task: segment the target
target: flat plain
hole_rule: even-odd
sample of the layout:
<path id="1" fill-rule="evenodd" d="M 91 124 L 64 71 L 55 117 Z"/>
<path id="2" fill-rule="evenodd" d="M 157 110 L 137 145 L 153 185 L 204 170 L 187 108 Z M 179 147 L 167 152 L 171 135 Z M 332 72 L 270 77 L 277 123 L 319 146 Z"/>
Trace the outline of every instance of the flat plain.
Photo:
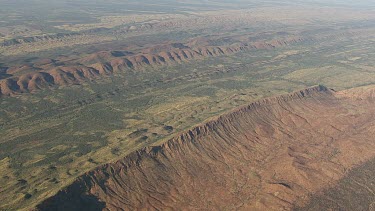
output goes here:
<path id="1" fill-rule="evenodd" d="M 289 93 L 319 84 L 337 91 L 370 86 L 375 83 L 375 21 L 375 16 L 371 8 L 330 5 L 323 7 L 299 2 L 295 5 L 274 1 L 262 4 L 248 2 L 243 8 L 237 6 L 244 1 L 229 3 L 221 2 L 212 7 L 199 1 L 173 4 L 164 0 L 158 5 L 140 7 L 134 2 L 125 6 L 115 0 L 112 4 L 94 5 L 78 3 L 85 12 L 81 13 L 54 2 L 47 6 L 33 7 L 39 11 L 54 7 L 66 9 L 52 13 L 46 13 L 32 19 L 25 13 L 16 13 L 1 19 L 0 26 L 0 195 L 1 201 L 0 210 L 29 210 L 74 182 L 79 177 L 103 164 L 114 162 L 143 147 L 159 145 L 181 133 L 229 112 L 236 108 L 265 98 Z M 5 1 L 3 9 L 16 7 L 10 2 Z M 37 25 L 38 20 L 49 20 Z"/>

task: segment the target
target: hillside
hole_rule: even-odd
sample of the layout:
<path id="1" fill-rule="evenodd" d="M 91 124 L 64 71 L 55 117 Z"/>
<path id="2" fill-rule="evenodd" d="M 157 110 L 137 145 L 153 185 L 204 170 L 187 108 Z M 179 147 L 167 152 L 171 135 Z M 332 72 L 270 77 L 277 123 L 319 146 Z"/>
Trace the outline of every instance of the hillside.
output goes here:
<path id="1" fill-rule="evenodd" d="M 375 210 L 375 155 L 373 142 L 375 89 L 375 17 L 373 0 L 328 2 L 323 0 L 297 1 L 275 0 L 264 1 L 246 0 L 178 0 L 126 0 L 97 1 L 81 0 L 26 0 L 0 1 L 0 210 L 191 210 Z"/>
<path id="2" fill-rule="evenodd" d="M 73 54 L 68 56 L 46 57 L 41 57 L 32 62 L 24 63 L 17 65 L 0 67 L 0 96 L 13 96 L 22 93 L 26 93 L 35 92 L 39 90 L 69 86 L 97 80 L 118 74 L 125 75 L 131 73 L 150 72 L 150 70 L 157 70 L 162 68 L 180 65 L 220 57 L 228 57 L 240 53 L 256 54 L 263 50 L 277 51 L 281 47 L 287 48 L 291 47 L 298 48 L 303 45 L 312 46 L 317 46 L 322 45 L 333 40 L 336 42 L 345 42 L 349 38 L 359 40 L 372 36 L 374 30 L 362 29 L 351 29 L 349 30 L 339 30 L 335 31 L 329 30 L 323 30 L 315 34 L 308 31 L 304 31 L 291 33 L 284 31 L 279 32 L 279 35 L 271 38 L 263 35 L 248 33 L 239 35 L 203 37 L 198 37 L 186 40 L 182 42 L 165 42 L 154 44 L 120 46 L 118 49 L 113 43 L 109 45 L 111 50 L 98 50 L 91 53 L 84 53 L 77 55 Z"/>
<path id="3" fill-rule="evenodd" d="M 182 43 L 176 43 L 154 46 L 143 49 L 137 52 L 124 51 L 103 51 L 91 54 L 78 59 L 60 62 L 53 60 L 45 59 L 30 66 L 24 65 L 17 67 L 12 67 L 6 70 L 6 74 L 13 76 L 0 80 L 0 95 L 10 96 L 19 93 L 31 92 L 54 86 L 65 86 L 74 84 L 78 84 L 118 73 L 129 71 L 138 71 L 147 68 L 156 68 L 167 65 L 174 65 L 194 60 L 201 60 L 206 58 L 229 55 L 243 51 L 250 50 L 275 48 L 304 41 L 299 37 L 288 37 L 280 39 L 267 41 L 259 41 L 246 43 L 240 42 L 222 46 L 194 45 L 191 42 L 186 45 Z"/>
<path id="4" fill-rule="evenodd" d="M 273 210 L 288 209 L 305 204 L 311 195 L 325 188 L 333 186 L 354 167 L 374 157 L 374 110 L 372 94 L 374 86 L 339 92 L 335 92 L 323 86 L 316 86 L 293 93 L 265 99 L 237 109 L 185 132 L 159 145 L 143 148 L 114 163 L 105 164 L 81 176 L 73 183 L 39 205 L 37 210 L 115 210 L 119 208 L 127 210 L 141 209 L 152 210 L 162 210 L 180 208 L 206 210 L 219 209 L 253 210 Z"/>

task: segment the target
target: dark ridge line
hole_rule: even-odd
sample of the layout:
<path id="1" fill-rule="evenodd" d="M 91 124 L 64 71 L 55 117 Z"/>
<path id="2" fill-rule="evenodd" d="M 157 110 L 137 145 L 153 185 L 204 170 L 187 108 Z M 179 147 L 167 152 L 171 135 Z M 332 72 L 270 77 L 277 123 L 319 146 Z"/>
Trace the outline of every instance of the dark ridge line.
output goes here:
<path id="1" fill-rule="evenodd" d="M 300 42 L 307 40 L 299 37 L 286 38 L 282 41 L 276 40 L 257 42 L 251 44 L 241 43 L 235 45 L 223 46 L 206 46 L 202 48 L 191 48 L 175 49 L 152 54 L 139 53 L 139 54 L 122 57 L 118 57 L 110 59 L 102 59 L 103 61 L 96 61 L 86 65 L 80 64 L 68 66 L 56 67 L 50 69 L 24 74 L 20 76 L 7 78 L 0 81 L 0 96 L 11 96 L 22 93 L 28 93 L 54 86 L 65 86 L 83 83 L 83 82 L 105 76 L 112 75 L 116 72 L 128 70 L 136 70 L 142 68 L 155 66 L 174 65 L 193 60 L 232 54 L 253 49 L 266 49 L 279 47 Z M 80 63 L 88 57 L 77 60 Z M 54 80 L 48 80 L 44 77 L 53 78 Z"/>
<path id="2" fill-rule="evenodd" d="M 323 94 L 329 96 L 333 95 L 334 91 L 322 85 L 317 85 L 287 94 L 262 99 L 244 106 L 239 107 L 231 111 L 205 123 L 203 123 L 188 130 L 178 133 L 173 137 L 157 145 L 144 147 L 134 151 L 122 158 L 116 161 L 100 165 L 76 178 L 73 182 L 60 190 L 54 195 L 46 199 L 37 205 L 36 209 L 39 210 L 60 194 L 71 194 L 76 195 L 77 193 L 72 190 L 78 190 L 78 195 L 84 193 L 90 184 L 92 179 L 97 171 L 104 172 L 110 168 L 114 171 L 111 166 L 116 164 L 122 166 L 125 171 L 133 166 L 139 166 L 144 158 L 155 158 L 160 155 L 163 156 L 164 152 L 170 150 L 178 148 L 179 145 L 196 141 L 197 137 L 204 135 L 214 130 L 218 125 L 228 121 L 245 112 L 250 112 L 263 107 L 274 105 L 278 103 L 307 98 Z M 103 173 L 104 179 L 108 178 L 110 175 Z M 280 185 L 287 187 L 286 185 L 280 183 Z M 118 173 L 117 171 L 113 173 Z"/>

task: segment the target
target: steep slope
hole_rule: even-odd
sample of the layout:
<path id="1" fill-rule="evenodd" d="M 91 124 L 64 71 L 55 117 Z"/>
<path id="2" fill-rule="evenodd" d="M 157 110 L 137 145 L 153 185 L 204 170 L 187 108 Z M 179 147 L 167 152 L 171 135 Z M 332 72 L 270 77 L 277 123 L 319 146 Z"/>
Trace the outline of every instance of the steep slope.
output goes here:
<path id="1" fill-rule="evenodd" d="M 46 72 L 37 72 L 24 74 L 18 77 L 12 78 L 8 78 L 0 81 L 0 92 L 2 95 L 6 95 L 10 96 L 16 93 L 21 93 L 30 92 L 56 85 L 63 85 L 78 84 L 85 81 L 98 77 L 99 75 L 106 74 L 105 66 L 101 67 L 97 69 L 91 67 L 81 66 L 71 66 L 69 67 L 60 67 L 54 68 Z"/>
<path id="2" fill-rule="evenodd" d="M 191 43 L 184 44 L 180 43 L 171 43 L 147 48 L 143 49 L 138 52 L 120 51 L 102 51 L 88 55 L 82 58 L 71 60 L 65 63 L 52 60 L 46 64 L 47 59 L 32 65 L 23 65 L 19 67 L 12 67 L 7 70 L 6 74 L 10 74 L 10 77 L 0 80 L 0 95 L 9 96 L 20 93 L 31 92 L 53 86 L 65 86 L 73 84 L 79 84 L 86 81 L 120 72 L 141 70 L 147 68 L 153 68 L 168 65 L 174 65 L 194 60 L 198 60 L 207 58 L 233 54 L 243 51 L 255 49 L 267 49 L 279 47 L 304 41 L 304 39 L 292 36 L 275 40 L 264 41 L 246 42 L 237 41 L 236 43 L 220 46 L 204 46 L 191 45 Z"/>
<path id="3" fill-rule="evenodd" d="M 346 93 L 336 93 L 323 86 L 316 86 L 290 94 L 262 100 L 240 108 L 181 134 L 158 146 L 148 147 L 137 151 L 119 161 L 101 166 L 77 179 L 74 183 L 37 206 L 37 210 L 132 210 L 136 209 L 153 210 L 171 210 L 175 209 L 198 210 L 237 209 L 248 210 L 270 210 L 291 209 L 294 205 L 305 204 L 309 195 L 331 185 L 344 176 L 349 169 L 375 156 L 373 149 L 375 145 L 374 108 L 372 100 L 352 100 L 352 96 L 358 96 L 357 91 Z M 372 90 L 360 93 L 372 93 Z"/>

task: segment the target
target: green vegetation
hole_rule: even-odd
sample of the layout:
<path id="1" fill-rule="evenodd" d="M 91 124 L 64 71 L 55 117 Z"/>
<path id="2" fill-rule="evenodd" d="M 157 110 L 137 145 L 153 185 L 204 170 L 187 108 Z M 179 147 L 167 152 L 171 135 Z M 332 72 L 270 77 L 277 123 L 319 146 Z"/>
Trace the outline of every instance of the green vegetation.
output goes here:
<path id="1" fill-rule="evenodd" d="M 201 1 L 183 1 L 188 3 L 171 4 L 171 0 L 157 1 L 145 1 L 147 6 L 141 6 L 135 1 L 114 1 L 110 4 L 106 1 L 95 5 L 90 1 L 71 1 L 68 7 L 65 1 L 51 1 L 47 4 L 38 4 L 29 11 L 29 7 L 38 1 L 21 1 L 25 4 L 14 5 L 12 0 L 0 5 L 0 43 L 20 38 L 22 43 L 0 47 L 0 80 L 11 76 L 6 71 L 8 67 L 31 64 L 42 59 L 66 58 L 66 65 L 72 59 L 77 59 L 102 50 L 132 50 L 136 52 L 143 48 L 163 43 L 188 42 L 195 38 L 199 38 L 195 47 L 201 42 L 210 46 L 234 43 L 228 37 L 235 36 L 248 42 L 276 39 L 280 36 L 302 37 L 317 36 L 320 40 L 309 39 L 277 48 L 254 49 L 230 55 L 190 61 L 176 65 L 152 66 L 139 70 L 128 70 L 85 83 L 66 87 L 53 87 L 28 94 L 0 98 L 0 209 L 27 210 L 73 181 L 76 177 L 101 164 L 114 161 L 139 148 L 161 142 L 184 130 L 237 107 L 265 97 L 282 94 L 316 84 L 320 84 L 338 90 L 375 83 L 374 23 L 367 10 L 356 11 L 355 20 L 346 10 L 333 17 L 330 9 L 326 11 L 305 9 L 293 11 L 289 8 L 284 8 L 285 16 L 278 17 L 279 5 L 291 5 L 283 1 L 269 1 L 261 5 L 255 1 L 219 1 L 214 8 Z M 249 3 L 239 9 L 266 6 L 270 10 L 250 11 L 211 11 L 219 9 L 238 9 L 238 3 Z M 69 34 L 73 32 L 78 34 L 57 39 L 43 36 L 59 33 Z M 50 13 L 51 4 L 58 8 Z M 150 22 L 156 25 L 149 27 Z"/>
<path id="2" fill-rule="evenodd" d="M 373 83 L 375 79 L 374 60 L 368 59 L 350 59 L 356 57 L 366 58 L 373 53 L 375 49 L 365 48 L 365 42 L 354 46 L 350 42 L 340 41 L 342 51 L 351 49 L 343 55 L 327 56 L 335 53 L 337 49 L 333 46 L 317 53 L 311 50 L 309 45 L 302 44 L 271 50 L 260 50 L 249 53 L 241 53 L 226 57 L 221 57 L 175 66 L 171 66 L 123 75 L 117 75 L 83 85 L 50 90 L 45 90 L 29 95 L 20 95 L 15 98 L 2 98 L 1 103 L 1 145 L 0 149 L 2 196 L 5 202 L 2 207 L 24 207 L 40 201 L 44 197 L 55 192 L 81 174 L 99 164 L 113 161 L 138 148 L 166 139 L 174 134 L 234 108 L 261 98 L 284 93 L 319 83 L 338 90 Z M 194 74 L 212 72 L 218 69 L 225 70 L 212 74 Z M 300 52 L 292 55 L 288 52 L 296 50 Z M 174 78 L 182 78 L 182 80 L 170 80 Z M 173 128 L 173 131 L 167 125 Z"/>

